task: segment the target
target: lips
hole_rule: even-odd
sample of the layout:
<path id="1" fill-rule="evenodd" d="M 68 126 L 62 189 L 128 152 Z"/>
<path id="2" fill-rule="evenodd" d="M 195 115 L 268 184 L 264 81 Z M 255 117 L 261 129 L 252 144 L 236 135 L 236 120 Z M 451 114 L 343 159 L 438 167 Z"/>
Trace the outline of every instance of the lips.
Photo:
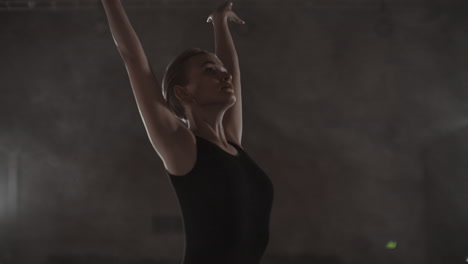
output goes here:
<path id="1" fill-rule="evenodd" d="M 232 86 L 229 84 L 226 85 L 221 88 L 222 89 L 232 89 Z"/>

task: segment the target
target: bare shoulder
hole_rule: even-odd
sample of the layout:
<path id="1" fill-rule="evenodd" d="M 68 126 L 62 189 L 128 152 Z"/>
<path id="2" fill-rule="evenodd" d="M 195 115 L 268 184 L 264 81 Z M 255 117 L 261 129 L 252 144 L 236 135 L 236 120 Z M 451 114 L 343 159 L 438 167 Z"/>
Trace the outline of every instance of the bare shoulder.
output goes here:
<path id="1" fill-rule="evenodd" d="M 183 176 L 187 174 L 195 166 L 196 158 L 196 139 L 193 133 L 188 128 L 184 127 L 180 127 L 177 131 L 168 136 L 165 140 L 166 140 L 165 147 L 159 150 L 159 155 L 163 161 L 166 170 L 173 175 L 178 176 Z"/>

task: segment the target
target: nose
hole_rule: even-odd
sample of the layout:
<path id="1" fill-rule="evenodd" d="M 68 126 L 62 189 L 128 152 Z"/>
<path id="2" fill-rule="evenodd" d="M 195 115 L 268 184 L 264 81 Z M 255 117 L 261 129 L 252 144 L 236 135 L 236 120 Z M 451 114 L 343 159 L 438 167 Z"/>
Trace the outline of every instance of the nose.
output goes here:
<path id="1" fill-rule="evenodd" d="M 223 81 L 225 81 L 225 82 L 230 80 L 232 77 L 232 76 L 229 72 L 225 71 L 227 72 L 223 72 L 222 79 L 223 77 Z"/>

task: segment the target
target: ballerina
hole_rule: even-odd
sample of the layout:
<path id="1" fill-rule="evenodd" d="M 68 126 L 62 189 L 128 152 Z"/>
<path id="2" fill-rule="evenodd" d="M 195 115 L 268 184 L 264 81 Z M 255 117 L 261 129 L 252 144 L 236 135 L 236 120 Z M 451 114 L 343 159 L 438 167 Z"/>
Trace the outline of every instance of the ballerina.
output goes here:
<path id="1" fill-rule="evenodd" d="M 213 24 L 215 36 L 215 53 L 198 48 L 187 49 L 174 58 L 167 67 L 161 86 L 155 76 L 141 44 L 125 12 L 120 0 L 102 0 L 115 44 L 125 64 L 137 105 L 150 141 L 164 164 L 165 171 L 176 193 L 181 210 L 185 237 L 185 249 L 182 264 L 259 264 L 269 241 L 269 225 L 274 193 L 272 181 L 242 147 L 242 113 L 240 72 L 238 58 L 228 25 L 229 21 L 245 24 L 232 10 L 233 3 L 229 1 L 221 4 L 208 16 L 207 21 Z"/>

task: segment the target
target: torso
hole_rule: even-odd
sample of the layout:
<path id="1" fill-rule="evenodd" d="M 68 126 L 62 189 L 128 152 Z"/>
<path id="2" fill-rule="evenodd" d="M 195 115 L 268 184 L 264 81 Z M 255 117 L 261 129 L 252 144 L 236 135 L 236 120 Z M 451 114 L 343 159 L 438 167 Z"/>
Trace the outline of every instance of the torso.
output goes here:
<path id="1" fill-rule="evenodd" d="M 218 145 L 202 137 L 194 136 L 196 142 L 187 148 L 192 154 L 188 153 L 180 156 L 179 161 L 184 156 L 195 164 L 189 164 L 180 174 L 174 175 L 166 169 L 166 173 L 177 196 L 185 235 L 185 243 L 183 264 L 259 264 L 268 244 L 269 238 L 269 223 L 274 193 L 272 181 L 243 148 L 233 141 L 228 140 L 228 144 L 236 150 L 229 152 L 229 148 L 222 148 Z M 181 144 L 176 151 L 174 147 L 172 153 L 180 153 L 185 151 Z M 190 143 L 191 134 L 184 139 Z M 182 162 L 174 165 L 183 166 Z"/>

